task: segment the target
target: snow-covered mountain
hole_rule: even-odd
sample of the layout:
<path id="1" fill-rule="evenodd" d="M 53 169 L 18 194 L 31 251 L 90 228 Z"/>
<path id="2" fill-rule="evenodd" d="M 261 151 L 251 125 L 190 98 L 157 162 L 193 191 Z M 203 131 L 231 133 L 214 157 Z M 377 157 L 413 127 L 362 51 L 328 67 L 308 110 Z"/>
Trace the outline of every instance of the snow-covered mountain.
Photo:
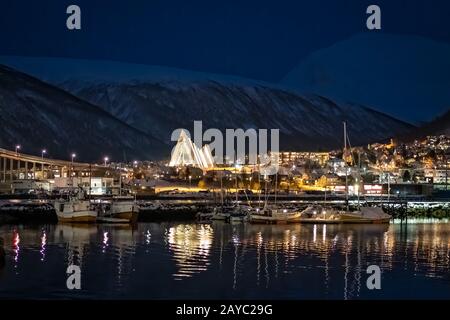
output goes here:
<path id="1" fill-rule="evenodd" d="M 96 83 L 74 80 L 63 82 L 62 87 L 85 100 L 99 106 L 130 125 L 170 143 L 170 133 L 177 128 L 186 128 L 191 130 L 194 120 L 202 120 L 204 129 L 217 128 L 225 132 L 226 128 L 253 128 L 280 129 L 280 145 L 283 150 L 315 150 L 337 148 L 342 145 L 342 120 L 349 122 L 349 133 L 353 144 L 363 144 L 374 141 L 379 141 L 410 130 L 412 126 L 365 107 L 357 105 L 339 104 L 321 96 L 301 96 L 288 91 L 263 85 L 248 85 L 224 83 L 214 80 L 193 81 L 189 82 L 176 80 L 150 81 L 138 81 L 114 83 Z"/>
<path id="2" fill-rule="evenodd" d="M 194 120 L 202 120 L 204 129 L 213 128 L 225 129 L 252 128 L 280 129 L 280 143 L 283 150 L 320 150 L 342 147 L 342 121 L 347 121 L 352 144 L 363 144 L 384 139 L 402 134 L 411 129 L 411 125 L 360 105 L 341 103 L 316 95 L 300 95 L 283 87 L 258 81 L 227 76 L 201 73 L 158 67 L 109 62 L 97 62 L 77 60 L 6 57 L 0 57 L 0 62 L 7 63 L 64 89 L 78 97 L 102 108 L 109 113 L 131 126 L 165 142 L 169 151 L 173 143 L 170 139 L 173 130 L 179 128 L 191 129 Z"/>
<path id="3" fill-rule="evenodd" d="M 300 92 L 308 92 L 323 95 L 335 99 L 342 99 L 370 106 L 400 119 L 418 122 L 430 121 L 450 108 L 450 45 L 416 36 L 394 35 L 372 32 L 357 35 L 316 52 L 304 60 L 283 79 L 281 83 L 296 89 Z"/>
<path id="4" fill-rule="evenodd" d="M 112 160 L 121 160 L 126 156 L 130 161 L 136 157 L 140 159 L 151 158 L 161 153 L 161 142 L 115 118 L 105 111 L 66 92 L 25 74 L 4 66 L 0 66 L 0 148 L 14 149 L 15 145 L 20 144 L 24 153 L 40 155 L 42 148 L 48 149 L 48 156 L 63 159 L 67 159 L 71 153 L 76 152 L 78 160 L 86 160 L 99 161 L 106 155 L 110 156 Z"/>

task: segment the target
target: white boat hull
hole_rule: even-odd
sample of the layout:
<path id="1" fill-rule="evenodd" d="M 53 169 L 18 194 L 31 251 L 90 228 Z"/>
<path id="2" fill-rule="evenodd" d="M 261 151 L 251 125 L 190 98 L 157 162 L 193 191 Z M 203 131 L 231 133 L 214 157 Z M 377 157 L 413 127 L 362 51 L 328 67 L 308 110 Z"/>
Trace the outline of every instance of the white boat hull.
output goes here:
<path id="1" fill-rule="evenodd" d="M 97 217 L 97 212 L 90 209 L 90 201 L 86 200 L 73 200 L 69 201 L 55 201 L 55 208 L 59 222 L 70 222 L 91 223 L 96 221 Z"/>
<path id="2" fill-rule="evenodd" d="M 95 211 L 87 210 L 85 211 L 79 211 L 71 213 L 57 213 L 58 219 L 58 221 L 63 222 L 83 222 L 87 223 L 91 222 L 95 222 L 97 218 L 97 214 Z"/>
<path id="3" fill-rule="evenodd" d="M 255 223 L 293 223 L 298 222 L 301 217 L 301 213 L 299 212 L 275 212 L 270 215 L 258 214 L 251 214 L 250 217 L 250 222 Z"/>

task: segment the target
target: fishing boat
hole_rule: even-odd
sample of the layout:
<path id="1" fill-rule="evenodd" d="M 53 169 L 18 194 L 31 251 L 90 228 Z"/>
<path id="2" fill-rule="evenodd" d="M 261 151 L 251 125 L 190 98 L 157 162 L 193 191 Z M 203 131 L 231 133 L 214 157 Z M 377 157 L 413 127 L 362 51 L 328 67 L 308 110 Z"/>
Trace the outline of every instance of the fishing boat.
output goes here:
<path id="1" fill-rule="evenodd" d="M 108 217 L 97 217 L 97 222 L 103 223 L 114 224 L 127 224 L 131 221 L 128 219 L 124 219 Z"/>
<path id="2" fill-rule="evenodd" d="M 139 211 L 139 207 L 133 197 L 128 197 L 120 196 L 113 198 L 111 203 L 110 212 L 110 216 L 114 218 L 123 219 L 130 221 L 136 221 L 138 216 Z"/>
<path id="3" fill-rule="evenodd" d="M 137 221 L 139 211 L 139 207 L 136 202 L 136 198 L 128 195 L 122 196 L 122 177 L 121 166 L 119 169 L 119 196 L 115 196 L 112 200 L 109 214 L 111 218 L 120 219 L 124 219 L 130 221 L 128 222 L 133 222 Z"/>
<path id="4" fill-rule="evenodd" d="M 56 200 L 54 204 L 55 209 L 58 219 L 58 221 L 63 222 L 91 223 L 96 222 L 97 217 L 97 213 L 91 206 L 90 201 L 85 199 L 84 193 L 81 188 L 76 196 L 70 196 L 68 200 L 64 199 Z"/>

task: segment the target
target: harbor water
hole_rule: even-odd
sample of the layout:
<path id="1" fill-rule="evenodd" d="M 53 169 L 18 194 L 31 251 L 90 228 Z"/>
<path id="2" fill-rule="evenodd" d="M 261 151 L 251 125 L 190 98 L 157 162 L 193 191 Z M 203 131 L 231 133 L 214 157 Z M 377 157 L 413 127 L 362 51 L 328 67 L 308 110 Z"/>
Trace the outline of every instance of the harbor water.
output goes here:
<path id="1" fill-rule="evenodd" d="M 156 223 L 139 223 L 135 225 L 82 225 L 60 224 L 38 225 L 0 225 L 0 298 L 75 299 L 317 299 L 415 299 L 450 298 L 450 221 L 409 220 L 408 224 L 392 223 L 388 225 L 270 225 L 232 224 L 221 222 L 208 224 L 168 222 Z M 369 290 L 366 283 L 369 275 L 366 268 L 371 265 L 378 265 L 381 271 L 381 289 Z M 69 265 L 78 265 L 81 271 L 80 280 L 81 290 L 67 288 L 67 269 Z"/>

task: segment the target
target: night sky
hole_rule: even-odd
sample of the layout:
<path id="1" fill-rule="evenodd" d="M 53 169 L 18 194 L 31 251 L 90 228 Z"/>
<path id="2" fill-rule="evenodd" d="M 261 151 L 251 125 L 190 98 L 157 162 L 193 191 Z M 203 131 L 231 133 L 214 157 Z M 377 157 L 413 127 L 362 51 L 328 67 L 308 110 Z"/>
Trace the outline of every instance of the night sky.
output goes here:
<path id="1" fill-rule="evenodd" d="M 381 1 L 351 0 L 278 1 L 256 0 L 239 1 L 223 0 L 196 1 L 168 0 L 105 1 L 91 0 L 44 0 L 36 1 L 12 0 L 0 0 L 0 56 L 60 57 L 81 59 L 118 61 L 170 67 L 204 72 L 234 75 L 277 83 L 311 54 L 362 33 L 373 32 L 404 36 L 416 36 L 443 44 L 450 45 L 450 1 L 444 0 L 385 0 Z M 390 96 L 384 94 L 392 88 L 371 86 L 358 94 L 352 89 L 332 94 L 327 91 L 318 93 L 361 103 L 415 124 L 427 121 L 448 110 L 450 99 L 446 92 L 448 66 L 445 57 L 433 64 L 434 59 L 432 54 L 419 61 L 412 62 L 408 68 L 419 70 L 418 82 L 407 83 L 409 69 L 401 73 L 406 76 L 394 84 L 402 83 L 406 87 Z M 80 5 L 82 12 L 82 30 L 72 32 L 66 28 L 66 8 L 71 4 Z M 371 4 L 380 5 L 382 12 L 382 30 L 368 31 L 366 27 L 366 8 Z M 433 88 L 421 94 L 421 87 L 433 85 L 434 81 L 442 81 Z M 375 81 L 381 83 L 393 78 L 388 72 Z M 367 65 L 364 56 L 359 58 L 359 67 Z M 359 79 L 353 84 L 370 83 L 369 79 Z M 421 75 L 420 70 L 430 70 L 435 70 Z M 338 76 L 337 84 L 343 83 Z M 44 70 L 50 73 L 51 66 Z M 402 99 L 409 96 L 409 100 Z"/>
<path id="2" fill-rule="evenodd" d="M 263 80 L 276 82 L 302 60 L 307 54 L 365 30 L 366 9 L 369 4 L 376 3 L 382 7 L 383 32 L 419 35 L 450 43 L 450 2 L 445 0 L 423 1 L 400 0 L 374 1 L 349 0 L 281 1 L 248 0 L 244 1 L 184 1 L 157 0 L 123 1 L 42 0 L 38 1 L 2 0 L 0 11 L 0 55 L 42 56 L 113 60 L 174 67 L 193 70 L 238 75 Z M 82 8 L 82 30 L 73 32 L 66 29 L 66 6 L 76 4 Z"/>

